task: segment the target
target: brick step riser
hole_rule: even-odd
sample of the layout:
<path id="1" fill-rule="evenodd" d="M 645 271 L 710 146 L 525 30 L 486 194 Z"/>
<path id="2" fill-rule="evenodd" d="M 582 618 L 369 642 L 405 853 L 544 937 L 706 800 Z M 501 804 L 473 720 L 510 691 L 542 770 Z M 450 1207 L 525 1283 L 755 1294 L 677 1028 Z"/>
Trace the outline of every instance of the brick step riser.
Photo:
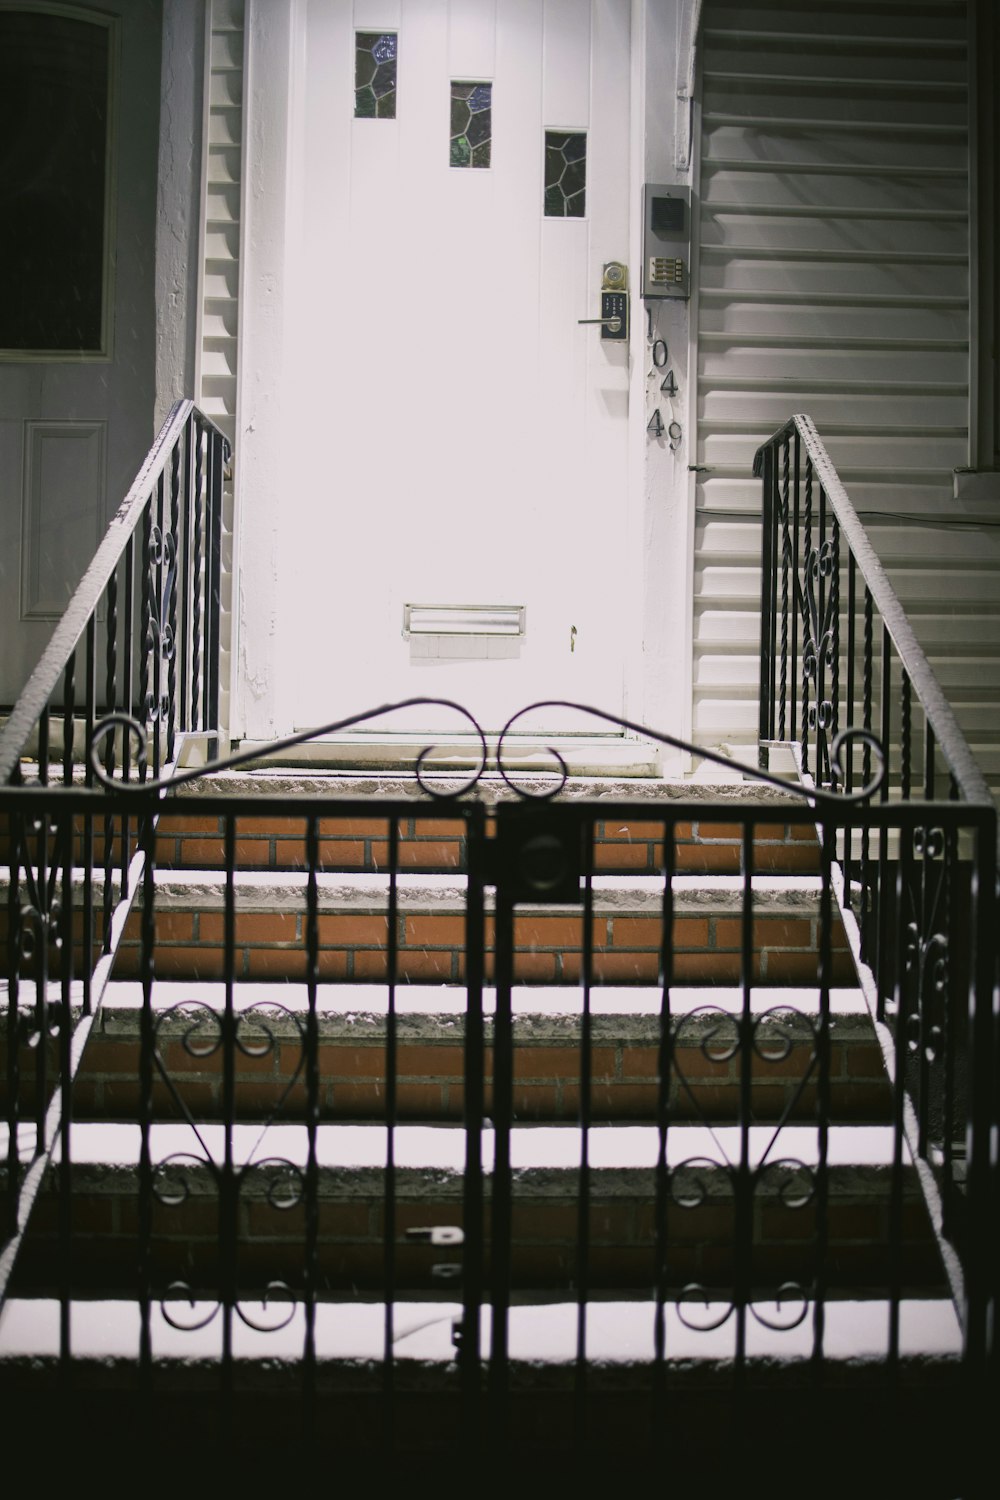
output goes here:
<path id="1" fill-rule="evenodd" d="M 889 1251 L 889 1174 L 873 1173 L 861 1186 L 839 1184 L 831 1171 L 825 1274 L 832 1288 L 885 1294 L 896 1264 Z M 71 1278 L 76 1291 L 129 1296 L 137 1290 L 138 1197 L 134 1190 L 91 1192 L 74 1192 Z M 589 1212 L 588 1283 L 593 1290 L 648 1291 L 657 1277 L 653 1245 L 654 1204 L 651 1193 L 606 1196 L 595 1186 Z M 512 1283 L 516 1289 L 572 1294 L 577 1273 L 578 1209 L 570 1188 L 526 1199 L 515 1194 L 512 1211 Z M 385 1278 L 384 1205 L 380 1195 L 334 1198 L 319 1199 L 318 1284 L 330 1294 L 357 1288 L 377 1295 Z M 179 1280 L 208 1294 L 219 1285 L 219 1207 L 215 1197 L 193 1193 L 181 1206 L 154 1204 L 149 1273 L 161 1290 Z M 675 1294 L 691 1281 L 723 1291 L 733 1283 L 736 1216 L 732 1199 L 723 1193 L 694 1208 L 668 1207 L 666 1276 Z M 301 1283 L 305 1226 L 302 1208 L 276 1209 L 259 1197 L 240 1202 L 236 1278 L 248 1296 L 276 1278 L 293 1287 Z M 751 1283 L 765 1289 L 791 1281 L 808 1286 L 817 1269 L 817 1207 L 784 1208 L 774 1191 L 755 1199 Z M 447 1196 L 424 1188 L 415 1197 L 400 1183 L 396 1206 L 395 1284 L 398 1291 L 446 1293 L 435 1266 L 460 1267 L 462 1248 L 435 1248 L 403 1238 L 407 1229 L 463 1222 L 460 1183 Z M 943 1273 L 924 1207 L 910 1182 L 904 1207 L 899 1273 L 906 1288 L 941 1291 Z M 17 1274 L 16 1294 L 37 1294 L 58 1283 L 58 1204 L 47 1194 L 40 1198 Z M 446 1279 L 460 1297 L 460 1276 Z M 485 1210 L 487 1243 L 491 1227 L 488 1201 Z"/>
<path id="2" fill-rule="evenodd" d="M 396 1074 L 398 1119 L 462 1121 L 465 1107 L 465 1064 L 460 1025 L 451 1041 L 434 1043 L 398 1040 Z M 595 1042 L 591 1049 L 591 1110 L 594 1120 L 655 1120 L 659 1106 L 659 1045 L 653 1037 L 646 1041 Z M 533 1043 L 515 1040 L 513 1107 L 516 1120 L 577 1120 L 579 1109 L 580 1048 L 577 1041 Z M 385 1042 L 374 1038 L 367 1044 L 322 1042 L 319 1049 L 320 1119 L 385 1120 Z M 88 1045 L 72 1092 L 75 1119 L 136 1120 L 140 1109 L 138 1038 L 96 1034 Z M 302 1118 L 305 1102 L 302 1048 L 294 1039 L 278 1038 L 264 1056 L 236 1056 L 236 1119 Z M 891 1093 L 875 1034 L 839 1037 L 835 1027 L 830 1046 L 831 1115 L 834 1119 L 853 1122 L 890 1120 Z M 741 1056 L 714 1059 L 696 1043 L 676 1048 L 668 1100 L 672 1120 L 735 1120 L 740 1113 Z M 221 1046 L 209 1056 L 191 1057 L 180 1040 L 170 1039 L 160 1048 L 172 1090 L 159 1075 L 154 1081 L 153 1114 L 156 1119 L 181 1119 L 184 1109 L 203 1121 L 222 1118 L 223 1063 Z M 755 1120 L 816 1119 L 816 1081 L 811 1045 L 792 1045 L 785 1056 L 751 1057 L 752 1116 Z M 27 1046 L 21 1051 L 22 1085 L 19 1102 L 22 1118 L 33 1114 L 35 1054 Z M 486 1112 L 492 1113 L 492 1048 L 487 1044 L 484 1056 Z M 0 1047 L 0 1099 L 5 1107 L 5 1058 Z M 50 1064 L 54 1078 L 58 1062 L 53 1054 Z"/>
<path id="3" fill-rule="evenodd" d="M 385 873 L 388 865 L 388 818 L 320 818 L 318 868 L 328 871 Z M 458 873 L 467 867 L 465 824 L 462 820 L 416 817 L 398 820 L 398 869 L 410 873 Z M 655 820 L 598 821 L 594 836 L 594 869 L 601 874 L 656 874 L 663 869 L 663 824 Z M 165 870 L 225 868 L 222 822 L 218 817 L 194 812 L 161 814 L 156 843 L 156 864 Z M 302 819 L 245 817 L 238 818 L 236 833 L 236 869 L 250 871 L 294 871 L 306 868 L 304 823 Z M 737 824 L 701 820 L 674 824 L 675 871 L 680 874 L 739 874 L 742 867 L 742 830 Z M 773 874 L 811 874 L 820 870 L 816 833 L 806 825 L 760 823 L 754 837 L 754 872 Z M 114 869 L 122 863 L 123 840 L 119 829 L 106 841 L 103 818 L 94 819 L 91 858 L 103 870 L 109 846 Z M 5 818 L 0 818 L 0 864 L 8 864 L 11 853 Z M 77 819 L 73 857 L 82 864 L 86 845 Z M 137 836 L 133 822 L 127 847 L 130 854 L 137 849 Z"/>
<path id="4" fill-rule="evenodd" d="M 224 913 L 195 903 L 186 908 L 174 903 L 157 911 L 153 965 L 158 978 L 194 981 L 217 980 L 225 976 Z M 236 912 L 234 979 L 301 982 L 307 973 L 306 918 L 302 910 Z M 598 914 L 591 924 L 593 984 L 656 984 L 661 976 L 662 921 L 657 913 Z M 379 912 L 320 913 L 318 920 L 318 971 L 322 982 L 386 983 L 388 979 L 387 917 Z M 465 982 L 465 920 L 461 912 L 402 912 L 398 918 L 396 976 L 399 983 Z M 672 927 L 671 959 L 673 983 L 733 985 L 741 982 L 741 923 L 737 914 L 678 915 Z M 513 977 L 517 984 L 579 983 L 583 974 L 582 916 L 521 914 L 515 919 Z M 793 916 L 759 915 L 753 920 L 753 983 L 769 985 L 814 985 L 818 983 L 819 916 L 803 914 Z M 115 978 L 132 979 L 141 976 L 141 913 L 131 914 L 115 964 Z M 838 918 L 832 930 L 832 983 L 839 986 L 857 982 L 843 927 Z M 485 976 L 488 983 L 495 978 L 494 922 L 487 916 L 485 927 Z M 49 974 L 59 975 L 62 958 L 54 947 L 49 956 Z M 22 966 L 22 982 L 31 985 L 35 964 Z M 77 944 L 74 969 L 82 973 L 83 945 Z M 5 941 L 5 917 L 0 917 L 0 942 Z"/>

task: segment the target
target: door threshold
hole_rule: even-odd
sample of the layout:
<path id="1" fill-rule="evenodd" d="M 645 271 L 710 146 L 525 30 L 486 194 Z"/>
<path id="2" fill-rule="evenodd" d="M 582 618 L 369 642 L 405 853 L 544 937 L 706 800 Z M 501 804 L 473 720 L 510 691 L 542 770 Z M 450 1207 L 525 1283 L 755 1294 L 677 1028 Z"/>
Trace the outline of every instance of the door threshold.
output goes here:
<path id="1" fill-rule="evenodd" d="M 435 736 L 429 732 L 422 734 L 354 734 L 319 738 L 288 748 L 276 748 L 268 741 L 243 740 L 233 746 L 242 753 L 253 752 L 258 766 L 331 768 L 342 771 L 412 771 L 422 753 L 428 751 L 423 763 L 427 770 L 473 770 L 481 763 L 481 748 L 474 735 Z M 551 751 L 558 751 L 570 775 L 633 778 L 658 778 L 662 775 L 661 746 L 619 736 L 555 735 L 507 736 L 504 747 L 504 764 L 506 769 L 542 774 L 559 770 Z M 496 771 L 496 734 L 487 734 L 488 758 L 486 771 Z"/>

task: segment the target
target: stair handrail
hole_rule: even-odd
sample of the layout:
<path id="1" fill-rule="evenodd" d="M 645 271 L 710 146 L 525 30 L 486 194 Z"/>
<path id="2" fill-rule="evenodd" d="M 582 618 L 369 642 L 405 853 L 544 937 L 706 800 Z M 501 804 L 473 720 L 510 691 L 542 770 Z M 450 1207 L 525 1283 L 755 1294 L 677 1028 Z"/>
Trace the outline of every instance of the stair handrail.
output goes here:
<path id="1" fill-rule="evenodd" d="M 158 487 L 162 506 L 168 465 L 173 460 L 172 481 L 181 486 L 180 456 L 183 445 L 187 467 L 195 466 L 198 474 L 185 473 L 186 498 L 205 503 L 204 528 L 205 556 L 201 559 L 206 571 L 205 626 L 209 626 L 208 614 L 218 611 L 218 577 L 221 534 L 221 498 L 223 469 L 232 455 L 228 437 L 189 398 L 174 402 L 131 486 L 118 509 L 0 733 L 0 786 L 11 782 L 35 726 L 44 715 L 62 679 L 119 568 Z M 191 456 L 193 428 L 208 436 L 205 452 Z M 204 670 L 216 673 L 216 694 L 218 663 L 205 656 Z M 217 620 L 213 620 L 215 655 L 218 650 Z"/>
<path id="2" fill-rule="evenodd" d="M 791 724 L 787 723 L 786 671 L 777 685 L 779 661 L 787 667 L 788 579 L 792 535 L 791 506 L 795 506 L 794 529 L 797 542 L 800 517 L 800 487 L 807 490 L 809 504 L 814 479 L 820 487 L 819 545 L 805 557 L 805 571 L 813 575 L 814 592 L 800 588 L 797 567 L 792 605 L 794 619 L 803 618 L 803 659 L 806 651 L 806 621 L 814 627 L 811 642 L 816 657 L 817 687 L 822 689 L 824 668 L 830 668 L 835 689 L 839 663 L 839 576 L 839 543 L 844 540 L 903 669 L 906 694 L 914 690 L 932 735 L 931 756 L 936 746 L 952 778 L 951 794 L 968 803 L 994 805 L 989 788 L 943 689 L 915 635 L 912 626 L 810 416 L 796 413 L 755 451 L 753 477 L 762 479 L 763 493 L 760 683 L 760 738 L 764 764 L 769 742 L 786 741 L 785 729 L 796 727 L 793 685 Z M 831 538 L 823 535 L 822 504 L 828 501 L 836 521 Z M 823 725 L 817 726 L 817 770 L 821 770 Z M 933 768 L 925 768 L 925 794 L 933 797 Z M 804 760 L 809 727 L 806 714 L 800 726 Z M 883 720 L 882 747 L 889 748 L 888 717 Z M 778 571 L 783 572 L 781 604 L 778 597 Z M 803 451 L 807 462 L 804 479 L 799 468 Z M 837 731 L 837 705 L 834 700 L 832 730 Z M 904 799 L 910 766 L 904 764 Z M 782 639 L 778 640 L 779 612 L 782 620 Z M 871 657 L 871 638 L 864 647 Z M 854 642 L 852 618 L 850 644 Z"/>

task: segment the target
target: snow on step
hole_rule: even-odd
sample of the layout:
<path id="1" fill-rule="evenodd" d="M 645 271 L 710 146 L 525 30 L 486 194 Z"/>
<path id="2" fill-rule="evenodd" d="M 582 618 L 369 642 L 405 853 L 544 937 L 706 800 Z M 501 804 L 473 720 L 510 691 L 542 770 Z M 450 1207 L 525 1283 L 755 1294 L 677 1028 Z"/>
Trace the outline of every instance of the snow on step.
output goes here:
<path id="1" fill-rule="evenodd" d="M 443 1177 L 463 1175 L 465 1158 L 465 1131 L 461 1127 L 406 1125 L 394 1129 L 394 1154 L 397 1171 L 425 1175 L 436 1191 Z M 589 1159 L 592 1172 L 623 1173 L 622 1188 L 635 1190 L 634 1173 L 654 1171 L 660 1134 L 654 1125 L 596 1125 L 589 1129 Z M 582 1132 L 577 1126 L 519 1126 L 511 1131 L 511 1163 L 514 1174 L 576 1173 L 581 1159 Z M 321 1125 L 317 1132 L 317 1159 L 321 1169 L 344 1174 L 385 1169 L 388 1128 L 382 1125 Z M 70 1155 L 76 1167 L 95 1167 L 111 1176 L 138 1168 L 141 1134 L 139 1125 L 101 1122 L 72 1125 Z M 301 1167 L 307 1161 L 307 1133 L 305 1125 L 274 1123 L 263 1132 L 260 1124 L 236 1124 L 231 1128 L 235 1165 L 278 1158 Z M 889 1126 L 836 1126 L 829 1131 L 827 1159 L 831 1169 L 887 1169 L 893 1158 L 893 1131 Z M 149 1134 L 154 1162 L 179 1157 L 194 1172 L 208 1151 L 216 1162 L 224 1159 L 225 1131 L 223 1125 L 175 1123 L 154 1123 Z M 698 1157 L 710 1165 L 718 1160 L 740 1160 L 740 1127 L 677 1125 L 668 1131 L 667 1157 L 670 1167 Z M 767 1156 L 769 1162 L 818 1160 L 818 1130 L 809 1125 L 757 1126 L 749 1128 L 749 1160 L 754 1167 Z M 484 1172 L 492 1173 L 495 1137 L 492 1128 L 484 1127 L 482 1138 Z M 605 1180 L 602 1191 L 614 1185 Z"/>
<path id="2" fill-rule="evenodd" d="M 448 984 L 399 984 L 393 999 L 401 1035 L 420 1035 L 428 1040 L 437 1030 L 453 1038 L 469 1004 L 465 988 Z M 618 986 L 603 984 L 592 989 L 589 1005 L 596 1035 L 615 1034 L 658 1035 L 664 993 L 656 986 Z M 330 984 L 316 985 L 316 1003 L 322 1035 L 350 1034 L 371 1025 L 384 1025 L 388 1018 L 388 987 L 383 984 Z M 548 986 L 516 986 L 510 996 L 515 1031 L 549 1025 L 555 1033 L 579 1021 L 583 1005 L 581 988 L 571 983 Z M 242 1012 L 265 1007 L 271 1031 L 281 1026 L 280 1008 L 302 1018 L 309 1007 L 309 990 L 301 983 L 278 984 L 241 980 L 234 989 L 234 1009 Z M 706 1007 L 739 1016 L 745 1001 L 741 990 L 734 986 L 678 986 L 670 991 L 670 1017 L 694 1016 Z M 174 1006 L 197 1003 L 220 1013 L 225 1005 L 225 985 L 208 981 L 158 980 L 153 985 L 153 1009 L 161 1017 Z M 750 1013 L 757 1017 L 776 1011 L 792 1011 L 815 1020 L 820 1010 L 820 992 L 816 987 L 754 986 L 750 994 Z M 138 1023 L 143 987 L 136 981 L 119 981 L 108 987 L 103 1004 L 103 1027 L 108 1034 Z M 851 1021 L 867 1026 L 869 1014 L 860 989 L 833 989 L 829 994 L 832 1022 L 842 1029 Z M 489 1021 L 496 1013 L 496 989 L 483 987 L 483 1013 Z M 177 1029 L 187 1024 L 177 1016 Z"/>
<path id="3" fill-rule="evenodd" d="M 644 1367 L 654 1360 L 655 1303 L 645 1301 L 601 1301 L 587 1304 L 587 1354 L 592 1366 Z M 384 1358 L 385 1308 L 381 1302 L 319 1303 L 316 1308 L 316 1346 L 319 1360 L 380 1369 Z M 509 1355 L 512 1365 L 572 1367 L 577 1355 L 577 1303 L 562 1302 L 512 1307 L 509 1313 Z M 121 1300 L 78 1301 L 69 1306 L 74 1358 L 109 1365 L 138 1358 L 140 1319 L 138 1303 Z M 730 1363 L 735 1356 L 737 1319 L 722 1301 L 685 1305 L 683 1320 L 673 1302 L 664 1306 L 667 1358 L 670 1363 Z M 890 1304 L 883 1300 L 828 1300 L 825 1304 L 824 1350 L 829 1361 L 882 1362 L 889 1351 Z M 394 1312 L 393 1359 L 445 1366 L 455 1363 L 453 1331 L 463 1312 L 458 1302 L 396 1302 Z M 813 1303 L 781 1304 L 763 1300 L 751 1302 L 746 1322 L 747 1359 L 783 1362 L 808 1360 L 813 1352 Z M 206 1302 L 172 1304 L 172 1317 L 188 1321 L 190 1328 L 173 1327 L 159 1303 L 152 1306 L 152 1358 L 189 1364 L 216 1363 L 222 1356 L 222 1321 L 215 1304 Z M 60 1304 L 54 1299 L 11 1299 L 0 1315 L 0 1363 L 55 1361 L 59 1354 Z M 951 1301 L 906 1299 L 899 1304 L 900 1355 L 905 1361 L 956 1361 L 962 1349 L 961 1329 Z M 277 1303 L 265 1311 L 250 1303 L 257 1322 L 269 1316 L 277 1326 L 264 1333 L 235 1316 L 232 1323 L 234 1358 L 295 1364 L 302 1359 L 305 1334 L 304 1309 Z M 483 1359 L 490 1357 L 491 1311 L 487 1306 L 480 1311 Z M 776 1329 L 765 1324 L 783 1321 L 794 1326 Z M 690 1328 L 696 1314 L 705 1327 Z"/>

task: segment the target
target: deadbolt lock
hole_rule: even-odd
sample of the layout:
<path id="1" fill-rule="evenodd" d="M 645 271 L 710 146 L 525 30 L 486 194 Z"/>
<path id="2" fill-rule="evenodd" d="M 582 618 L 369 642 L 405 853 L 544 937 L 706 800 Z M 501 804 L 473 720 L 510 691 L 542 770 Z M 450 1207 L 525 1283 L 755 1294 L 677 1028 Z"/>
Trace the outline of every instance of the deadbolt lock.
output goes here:
<path id="1" fill-rule="evenodd" d="M 603 265 L 601 296 L 601 315 L 597 318 L 587 318 L 578 320 L 581 324 L 585 323 L 601 325 L 601 340 L 627 341 L 629 336 L 629 300 L 627 267 L 622 262 L 612 261 Z"/>

